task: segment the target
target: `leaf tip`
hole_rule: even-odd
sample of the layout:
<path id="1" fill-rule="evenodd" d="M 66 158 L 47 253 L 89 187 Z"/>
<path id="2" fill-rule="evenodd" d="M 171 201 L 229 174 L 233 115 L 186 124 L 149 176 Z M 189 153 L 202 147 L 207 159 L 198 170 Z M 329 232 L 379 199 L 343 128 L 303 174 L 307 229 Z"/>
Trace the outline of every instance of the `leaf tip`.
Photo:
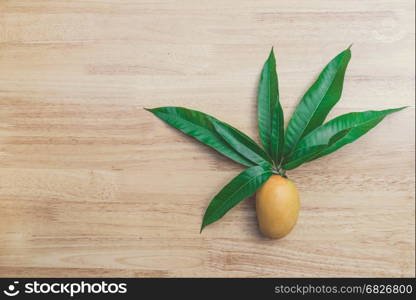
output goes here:
<path id="1" fill-rule="evenodd" d="M 203 222 L 200 229 L 200 234 L 201 234 L 203 230 L 206 226 L 207 225 Z"/>
<path id="2" fill-rule="evenodd" d="M 269 59 L 270 60 L 271 59 L 275 60 L 274 47 L 275 46 L 272 46 L 270 52 L 268 60 Z"/>
<path id="3" fill-rule="evenodd" d="M 393 112 L 397 112 L 407 108 L 410 106 L 403 106 L 401 107 L 400 107 L 393 109 Z"/>
<path id="4" fill-rule="evenodd" d="M 410 106 L 404 106 L 400 107 L 394 108 L 383 110 L 389 114 L 394 113 L 400 111 L 409 107 Z"/>

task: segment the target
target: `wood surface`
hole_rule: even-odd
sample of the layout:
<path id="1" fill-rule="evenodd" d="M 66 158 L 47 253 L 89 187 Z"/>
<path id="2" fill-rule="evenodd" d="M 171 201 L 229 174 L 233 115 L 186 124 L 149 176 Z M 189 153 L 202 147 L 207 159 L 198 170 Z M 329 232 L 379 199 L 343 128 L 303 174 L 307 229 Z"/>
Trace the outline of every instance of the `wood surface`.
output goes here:
<path id="1" fill-rule="evenodd" d="M 336 1 L 332 0 L 286 1 L 107 0 L 103 1 L 0 0 L 0 276 L 45 276 L 220 277 L 305 276 L 311 277 L 346 276 L 415 276 L 415 147 L 414 101 L 415 59 L 414 0 Z M 302 208 L 299 221 L 293 232 L 282 240 L 273 241 L 263 238 L 258 231 L 253 197 L 245 201 L 199 235 L 202 216 L 210 200 L 224 184 L 242 170 L 240 166 L 166 125 L 142 108 L 170 105 L 182 106 L 203 111 L 228 122 L 256 138 L 256 89 L 262 65 L 273 44 L 277 54 L 281 98 L 287 120 L 304 92 L 327 62 L 350 44 L 354 43 L 342 99 L 329 117 L 348 112 L 410 105 L 408 109 L 388 117 L 365 137 L 329 156 L 308 164 L 288 174 L 297 184 L 301 194 Z"/>

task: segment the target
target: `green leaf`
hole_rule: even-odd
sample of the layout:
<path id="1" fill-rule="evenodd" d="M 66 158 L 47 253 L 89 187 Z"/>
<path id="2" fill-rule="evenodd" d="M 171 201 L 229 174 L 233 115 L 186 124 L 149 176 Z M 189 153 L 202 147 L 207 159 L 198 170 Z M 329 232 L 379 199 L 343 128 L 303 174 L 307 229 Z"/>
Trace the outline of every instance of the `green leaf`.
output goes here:
<path id="1" fill-rule="evenodd" d="M 273 163 L 268 154 L 249 137 L 239 130 L 224 123 L 219 121 L 213 121 L 214 128 L 229 145 L 242 156 L 260 166 L 264 166 L 271 167 Z"/>
<path id="2" fill-rule="evenodd" d="M 265 168 L 260 166 L 254 166 L 243 171 L 224 187 L 213 199 L 210 203 L 204 215 L 201 229 L 201 233 L 204 227 L 218 220 L 222 217 L 232 208 L 244 199 L 254 194 L 256 191 L 272 174 L 271 170 Z"/>
<path id="3" fill-rule="evenodd" d="M 258 125 L 260 138 L 263 146 L 273 159 L 277 166 L 280 162 L 283 149 L 284 128 L 283 111 L 279 100 L 278 79 L 276 68 L 276 63 L 274 53 L 272 47 L 270 54 L 263 67 L 260 78 L 258 90 Z"/>
<path id="4" fill-rule="evenodd" d="M 221 122 L 213 117 L 198 111 L 179 107 L 158 107 L 160 108 L 146 109 L 170 125 L 178 129 L 184 133 L 193 137 L 199 141 L 211 147 L 231 159 L 245 166 L 254 166 L 255 164 L 242 156 L 233 149 L 216 131 L 213 125 L 213 122 Z"/>
<path id="5" fill-rule="evenodd" d="M 305 94 L 296 108 L 286 130 L 284 150 L 284 156 L 290 156 L 295 150 L 300 140 L 313 130 L 321 125 L 332 108 L 339 100 L 342 93 L 344 77 L 346 69 L 351 57 L 350 47 L 335 57 L 323 70 L 320 74 L 318 78 Z"/>
<path id="6" fill-rule="evenodd" d="M 404 109 L 405 107 L 384 110 L 380 111 L 374 111 L 354 112 L 342 115 L 331 120 L 317 128 L 302 139 L 292 156 L 288 158 L 287 162 L 285 163 L 284 168 L 288 170 L 296 168 L 303 163 L 311 161 L 331 153 L 345 145 L 353 142 L 373 128 L 384 119 L 384 117 L 390 114 Z"/>

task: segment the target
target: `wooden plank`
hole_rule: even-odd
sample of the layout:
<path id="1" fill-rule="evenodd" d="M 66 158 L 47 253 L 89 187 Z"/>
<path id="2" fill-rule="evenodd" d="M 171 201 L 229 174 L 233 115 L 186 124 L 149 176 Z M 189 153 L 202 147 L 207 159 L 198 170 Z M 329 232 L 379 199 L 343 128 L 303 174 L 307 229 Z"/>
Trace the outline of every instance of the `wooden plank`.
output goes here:
<path id="1" fill-rule="evenodd" d="M 415 276 L 415 247 L 414 64 L 414 1 L 326 1 L 322 0 L 300 1 L 190 1 L 95 1 L 21 0 L 0 2 L 0 276 L 136 276 L 141 277 L 238 276 L 320 276 Z M 219 222 L 211 225 L 200 235 L 199 228 L 204 210 L 217 191 L 242 168 L 167 126 L 142 108 L 166 105 L 179 105 L 204 111 L 232 124 L 256 138 L 256 88 L 261 66 L 273 44 L 276 50 L 282 103 L 288 119 L 301 95 L 326 63 L 352 42 L 353 57 L 347 72 L 343 98 L 330 117 L 355 110 L 380 109 L 409 105 L 409 109 L 390 116 L 364 138 L 331 155 L 288 173 L 301 191 L 302 211 L 296 229 L 285 239 L 274 241 L 264 239 L 258 232 L 253 197 L 240 204 Z"/>

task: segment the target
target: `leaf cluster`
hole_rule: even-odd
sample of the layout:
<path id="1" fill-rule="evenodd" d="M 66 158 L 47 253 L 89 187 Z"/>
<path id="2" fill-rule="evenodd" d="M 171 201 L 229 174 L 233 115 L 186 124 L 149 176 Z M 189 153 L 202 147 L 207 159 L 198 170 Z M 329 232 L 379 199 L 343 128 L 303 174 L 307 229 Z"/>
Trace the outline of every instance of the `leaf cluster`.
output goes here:
<path id="1" fill-rule="evenodd" d="M 280 101 L 276 63 L 273 47 L 263 67 L 258 87 L 258 108 L 257 112 L 258 128 L 261 145 L 236 128 L 205 113 L 181 107 L 160 107 L 147 110 L 165 122 L 238 163 L 248 168 L 231 180 L 211 201 L 204 215 L 201 230 L 206 226 L 218 220 L 232 208 L 244 199 L 254 194 L 259 187 L 273 174 L 286 175 L 286 170 L 293 170 L 303 164 L 327 155 L 356 140 L 373 128 L 388 115 L 405 107 L 375 111 L 352 112 L 337 117 L 325 123 L 328 114 L 341 98 L 345 73 L 351 57 L 351 51 L 350 47 L 340 53 L 327 64 L 321 72 L 316 80 L 302 97 L 285 129 L 283 110 Z"/>

